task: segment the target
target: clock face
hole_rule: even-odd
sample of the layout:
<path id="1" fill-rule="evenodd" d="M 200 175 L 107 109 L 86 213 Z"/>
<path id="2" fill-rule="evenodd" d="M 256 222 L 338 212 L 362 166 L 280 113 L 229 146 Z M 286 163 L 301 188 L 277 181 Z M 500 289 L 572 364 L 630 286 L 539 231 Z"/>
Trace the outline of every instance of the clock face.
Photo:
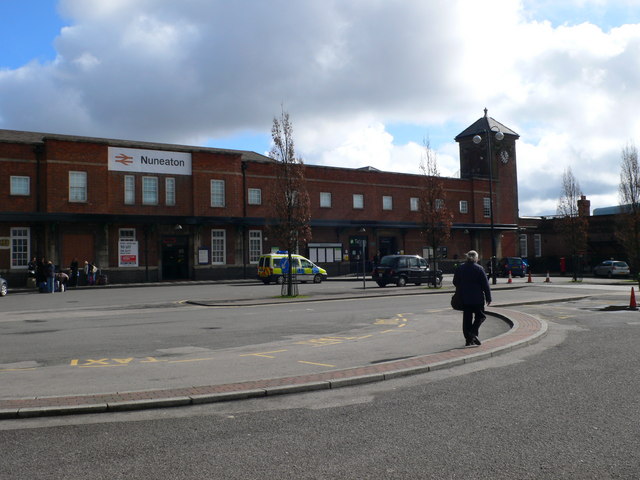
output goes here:
<path id="1" fill-rule="evenodd" d="M 508 162 L 509 158 L 509 154 L 507 150 L 502 150 L 500 153 L 500 158 L 502 162 L 502 163 L 506 164 Z"/>

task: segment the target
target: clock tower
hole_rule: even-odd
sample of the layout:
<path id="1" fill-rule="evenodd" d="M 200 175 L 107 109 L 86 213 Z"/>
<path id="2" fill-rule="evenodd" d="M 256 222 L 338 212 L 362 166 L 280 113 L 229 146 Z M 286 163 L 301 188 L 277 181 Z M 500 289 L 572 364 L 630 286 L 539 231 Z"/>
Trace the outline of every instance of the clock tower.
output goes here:
<path id="1" fill-rule="evenodd" d="M 468 182 L 468 190 L 471 196 L 470 211 L 470 223 L 466 226 L 479 250 L 483 250 L 483 258 L 492 258 L 496 261 L 504 255 L 513 255 L 516 250 L 518 215 L 519 215 L 516 158 L 516 140 L 520 137 L 517 133 L 489 116 L 486 107 L 483 116 L 454 138 L 459 143 L 460 161 L 460 178 Z"/>
<path id="2" fill-rule="evenodd" d="M 460 177 L 466 179 L 478 177 L 483 178 L 488 178 L 491 170 L 494 180 L 501 178 L 502 166 L 511 164 L 515 167 L 516 154 L 515 141 L 520 137 L 517 133 L 488 116 L 488 112 L 485 107 L 483 116 L 454 138 L 459 143 L 460 161 Z M 487 160 L 491 153 L 491 167 Z"/>

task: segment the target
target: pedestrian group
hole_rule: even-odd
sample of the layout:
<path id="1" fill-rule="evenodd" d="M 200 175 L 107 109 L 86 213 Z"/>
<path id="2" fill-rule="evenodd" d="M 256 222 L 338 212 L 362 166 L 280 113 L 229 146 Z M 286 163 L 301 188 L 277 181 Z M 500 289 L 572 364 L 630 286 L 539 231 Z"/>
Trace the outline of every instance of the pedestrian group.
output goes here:
<path id="1" fill-rule="evenodd" d="M 78 259 L 74 258 L 67 271 L 63 271 L 56 267 L 53 262 L 44 258 L 38 259 L 34 256 L 27 266 L 28 272 L 28 278 L 33 278 L 32 285 L 42 293 L 64 292 L 69 287 L 76 287 L 80 285 L 82 276 L 85 285 L 95 285 L 97 276 L 99 270 L 96 265 L 88 261 L 84 261 L 84 268 L 81 275 Z"/>

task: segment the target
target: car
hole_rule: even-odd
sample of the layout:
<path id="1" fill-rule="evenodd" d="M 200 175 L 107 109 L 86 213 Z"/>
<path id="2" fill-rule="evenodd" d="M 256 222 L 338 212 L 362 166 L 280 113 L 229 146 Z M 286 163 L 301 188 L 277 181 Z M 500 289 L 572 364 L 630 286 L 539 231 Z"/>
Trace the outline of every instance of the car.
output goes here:
<path id="1" fill-rule="evenodd" d="M 408 283 L 412 283 L 416 285 L 427 284 L 433 284 L 435 279 L 436 286 L 440 287 L 442 283 L 442 270 L 435 271 L 430 269 L 427 261 L 423 258 L 417 255 L 387 255 L 380 260 L 379 264 L 375 266 L 372 275 L 372 279 L 377 283 L 379 287 L 384 287 L 389 284 L 394 284 L 399 287 L 403 287 Z"/>
<path id="2" fill-rule="evenodd" d="M 500 260 L 497 266 L 497 274 L 506 277 L 511 273 L 512 277 L 517 276 L 524 277 L 526 274 L 526 264 L 521 257 L 505 257 Z"/>
<path id="3" fill-rule="evenodd" d="M 5 296 L 8 292 L 8 284 L 6 280 L 4 278 L 0 277 L 0 297 L 1 297 Z"/>
<path id="4" fill-rule="evenodd" d="M 284 273 L 288 273 L 288 260 L 289 256 L 286 251 L 279 251 L 276 253 L 264 254 L 260 256 L 258 264 L 257 275 L 257 279 L 266 284 L 273 282 L 281 285 L 284 281 Z M 326 270 L 318 266 L 303 256 L 296 254 L 291 254 L 291 259 L 293 268 L 297 281 L 304 283 L 311 281 L 314 283 L 320 283 L 328 278 Z"/>
<path id="5" fill-rule="evenodd" d="M 606 276 L 610 278 L 617 276 L 629 276 L 630 272 L 630 268 L 626 262 L 617 260 L 605 260 L 592 269 L 595 276 Z"/>

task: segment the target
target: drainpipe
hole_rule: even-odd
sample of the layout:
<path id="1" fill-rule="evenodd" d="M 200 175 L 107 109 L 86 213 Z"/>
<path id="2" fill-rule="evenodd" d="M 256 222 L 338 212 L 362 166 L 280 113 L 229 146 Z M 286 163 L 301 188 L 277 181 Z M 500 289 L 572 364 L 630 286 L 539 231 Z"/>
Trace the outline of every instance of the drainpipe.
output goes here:
<path id="1" fill-rule="evenodd" d="M 36 200 L 36 212 L 39 213 L 43 211 L 41 189 L 42 178 L 41 169 L 43 168 L 42 164 L 45 154 L 45 147 L 43 143 L 40 143 L 33 146 L 36 162 L 35 196 Z M 38 222 L 35 236 L 36 244 L 36 249 L 38 260 L 45 254 L 42 250 L 44 243 L 44 228 L 45 224 Z M 33 256 L 32 252 L 31 256 Z"/>
<path id="2" fill-rule="evenodd" d="M 246 279 L 247 277 L 248 249 L 247 240 L 246 236 L 247 234 L 246 220 L 247 218 L 247 193 L 246 172 L 248 165 L 246 162 L 241 160 L 242 182 L 243 193 L 242 197 L 243 201 L 243 211 L 242 234 L 242 242 L 243 264 L 243 278 Z"/>

